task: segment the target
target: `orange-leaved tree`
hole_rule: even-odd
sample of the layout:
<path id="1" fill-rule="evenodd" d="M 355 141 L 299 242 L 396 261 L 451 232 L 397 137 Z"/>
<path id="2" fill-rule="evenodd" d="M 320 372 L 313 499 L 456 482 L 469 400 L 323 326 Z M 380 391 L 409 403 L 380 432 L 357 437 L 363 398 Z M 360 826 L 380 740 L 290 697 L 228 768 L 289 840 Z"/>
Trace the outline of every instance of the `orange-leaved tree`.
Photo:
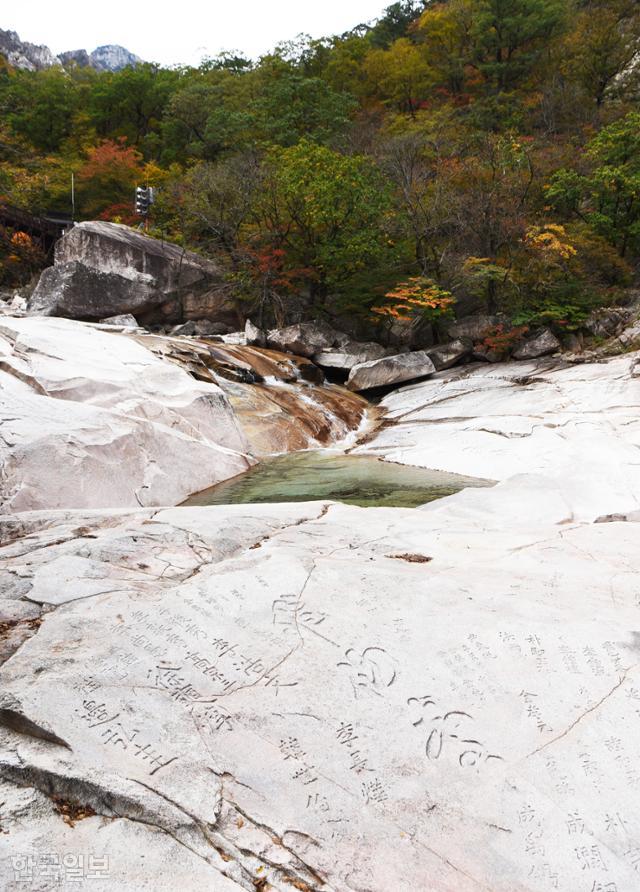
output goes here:
<path id="1" fill-rule="evenodd" d="M 385 295 L 385 304 L 373 308 L 373 312 L 381 316 L 389 317 L 394 320 L 405 320 L 425 321 L 433 323 L 452 316 L 455 299 L 452 293 L 442 288 L 435 282 L 427 277 L 420 276 L 410 278 L 400 283 L 392 290 Z"/>
<path id="2" fill-rule="evenodd" d="M 86 218 L 98 216 L 108 208 L 129 203 L 133 209 L 136 184 L 141 183 L 144 177 L 141 155 L 135 148 L 126 144 L 126 139 L 122 138 L 117 140 L 106 140 L 88 150 L 86 161 L 78 173 L 78 189 L 82 216 Z"/>

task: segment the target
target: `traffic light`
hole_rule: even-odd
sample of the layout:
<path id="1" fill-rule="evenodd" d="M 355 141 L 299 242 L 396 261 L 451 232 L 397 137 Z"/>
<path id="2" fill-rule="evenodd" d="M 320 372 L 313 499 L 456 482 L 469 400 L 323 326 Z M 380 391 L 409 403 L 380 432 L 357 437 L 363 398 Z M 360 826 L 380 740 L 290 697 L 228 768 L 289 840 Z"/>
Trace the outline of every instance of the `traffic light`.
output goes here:
<path id="1" fill-rule="evenodd" d="M 137 187 L 135 197 L 135 210 L 138 215 L 145 217 L 148 215 L 150 206 L 154 201 L 154 189 L 151 187 Z"/>

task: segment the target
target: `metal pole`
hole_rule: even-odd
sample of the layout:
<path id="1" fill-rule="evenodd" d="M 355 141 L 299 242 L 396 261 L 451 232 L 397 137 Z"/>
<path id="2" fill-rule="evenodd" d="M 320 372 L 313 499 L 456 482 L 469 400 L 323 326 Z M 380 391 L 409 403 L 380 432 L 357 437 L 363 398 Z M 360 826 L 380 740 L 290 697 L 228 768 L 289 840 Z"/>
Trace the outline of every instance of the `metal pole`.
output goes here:
<path id="1" fill-rule="evenodd" d="M 71 188 L 72 210 L 72 223 L 76 222 L 75 221 L 75 175 L 73 171 L 71 174 Z"/>

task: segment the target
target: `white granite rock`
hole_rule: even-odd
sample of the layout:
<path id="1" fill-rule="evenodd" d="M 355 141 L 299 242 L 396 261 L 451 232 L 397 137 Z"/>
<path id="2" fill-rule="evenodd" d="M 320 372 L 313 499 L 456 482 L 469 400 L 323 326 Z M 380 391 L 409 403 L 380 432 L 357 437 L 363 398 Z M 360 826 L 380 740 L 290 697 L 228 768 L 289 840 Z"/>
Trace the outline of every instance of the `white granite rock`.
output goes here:
<path id="1" fill-rule="evenodd" d="M 513 352 L 513 358 L 517 360 L 533 360 L 551 354 L 558 352 L 561 348 L 561 343 L 550 329 L 544 329 L 543 331 L 534 336 L 522 342 Z"/>
<path id="2" fill-rule="evenodd" d="M 347 383 L 348 388 L 355 391 L 362 391 L 385 386 L 387 387 L 428 376 L 435 371 L 435 366 L 427 351 L 416 351 L 416 352 L 394 355 L 361 363 L 352 367 Z"/>
<path id="3" fill-rule="evenodd" d="M 640 657 L 638 652 L 640 479 L 638 472 L 640 381 L 629 376 L 630 356 L 604 364 L 569 368 L 543 363 L 449 372 L 385 398 L 389 421 L 367 447 L 392 460 L 425 464 L 434 455 L 452 470 L 501 479 L 493 490 L 471 489 L 418 509 L 363 509 L 330 503 L 14 514 L 0 521 L 0 582 L 6 599 L 43 609 L 40 616 L 16 614 L 13 629 L 30 625 L 0 672 L 0 825 L 0 887 L 22 889 L 15 857 L 33 855 L 38 890 L 52 888 L 54 871 L 63 889 L 74 889 L 63 855 L 92 857 L 104 873 L 85 886 L 110 892 L 165 888 L 336 892 L 636 892 L 640 875 Z"/>
<path id="4" fill-rule="evenodd" d="M 592 520 L 601 514 L 639 507 L 640 469 L 637 458 L 640 445 L 640 382 L 629 374 L 634 357 L 626 356 L 607 362 L 566 367 L 552 361 L 469 367 L 441 373 L 430 380 L 389 394 L 380 404 L 390 421 L 358 452 L 370 452 L 391 461 L 501 481 L 522 474 L 543 475 L 556 482 L 559 491 L 571 491 L 571 505 L 576 517 Z"/>
<path id="5" fill-rule="evenodd" d="M 161 361 L 135 341 L 68 320 L 32 317 L 20 319 L 4 319 L 0 325 L 0 464 L 0 501 L 5 511 L 63 507 L 115 507 L 176 503 L 195 491 L 241 473 L 254 462 L 248 456 L 249 447 L 224 392 L 214 385 L 196 381 L 175 365 Z"/>

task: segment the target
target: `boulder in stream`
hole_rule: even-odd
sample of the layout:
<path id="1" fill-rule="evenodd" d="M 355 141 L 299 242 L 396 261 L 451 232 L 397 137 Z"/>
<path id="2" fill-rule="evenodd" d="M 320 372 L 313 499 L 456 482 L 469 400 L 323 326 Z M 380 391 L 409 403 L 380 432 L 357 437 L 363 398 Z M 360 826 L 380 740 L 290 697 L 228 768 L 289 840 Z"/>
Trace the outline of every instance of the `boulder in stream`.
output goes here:
<path id="1" fill-rule="evenodd" d="M 292 353 L 310 358 L 322 351 L 346 343 L 349 338 L 333 329 L 329 324 L 321 321 L 316 322 L 298 323 L 282 329 L 273 329 L 268 332 L 266 342 L 268 347 L 279 351 Z"/>
<path id="2" fill-rule="evenodd" d="M 432 374 L 437 370 L 427 350 L 401 354 L 386 357 L 357 365 L 352 368 L 346 385 L 350 390 L 359 391 L 391 386 L 405 382 L 426 377 Z"/>
<path id="3" fill-rule="evenodd" d="M 390 351 L 377 343 L 349 341 L 341 347 L 325 349 L 313 355 L 313 361 L 322 368 L 350 371 L 354 366 L 381 358 L 388 355 Z"/>
<path id="4" fill-rule="evenodd" d="M 457 364 L 471 354 L 472 350 L 472 342 L 468 339 L 458 339 L 445 344 L 438 345 L 425 351 L 431 359 L 437 371 L 445 370 Z"/>

